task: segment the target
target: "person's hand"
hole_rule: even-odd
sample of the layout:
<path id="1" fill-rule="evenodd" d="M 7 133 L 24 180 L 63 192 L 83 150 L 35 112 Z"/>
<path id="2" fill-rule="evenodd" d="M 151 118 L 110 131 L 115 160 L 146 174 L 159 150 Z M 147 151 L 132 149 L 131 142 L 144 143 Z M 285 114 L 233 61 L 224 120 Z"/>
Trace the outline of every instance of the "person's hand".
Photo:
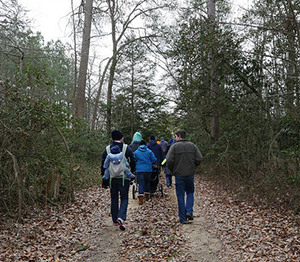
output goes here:
<path id="1" fill-rule="evenodd" d="M 107 180 L 102 180 L 102 188 L 103 188 L 107 189 L 109 186 L 109 181 Z"/>

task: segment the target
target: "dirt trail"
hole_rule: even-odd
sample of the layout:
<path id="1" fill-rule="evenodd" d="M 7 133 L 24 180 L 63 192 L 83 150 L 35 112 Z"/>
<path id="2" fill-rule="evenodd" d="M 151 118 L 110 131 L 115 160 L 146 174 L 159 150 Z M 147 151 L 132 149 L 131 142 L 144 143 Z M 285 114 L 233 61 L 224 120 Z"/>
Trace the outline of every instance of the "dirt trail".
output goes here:
<path id="1" fill-rule="evenodd" d="M 194 219 L 192 224 L 182 225 L 182 229 L 181 231 L 182 235 L 186 237 L 189 241 L 188 240 L 187 252 L 189 253 L 191 261 L 204 262 L 219 262 L 220 260 L 218 254 L 221 249 L 221 245 L 220 241 L 211 234 L 207 229 L 208 225 L 204 218 L 199 215 L 199 206 L 196 204 L 200 201 L 195 198 L 194 213 Z M 174 202 L 174 206 L 177 208 L 176 200 L 176 195 L 174 187 L 170 191 L 172 201 Z"/>
<path id="2" fill-rule="evenodd" d="M 184 251 L 189 257 L 189 261 L 207 262 L 205 261 L 216 262 L 220 261 L 218 254 L 221 248 L 221 245 L 218 239 L 214 238 L 211 233 L 207 230 L 207 224 L 204 218 L 199 215 L 197 203 L 195 199 L 195 207 L 194 220 L 192 224 L 182 225 L 179 227 L 180 233 L 186 239 L 186 243 Z M 93 237 L 87 240 L 91 246 L 88 253 L 83 257 L 84 261 L 97 262 L 110 262 L 123 261 L 120 252 L 122 248 L 121 243 L 125 233 L 120 231 L 119 227 L 112 224 L 111 218 L 108 213 L 104 221 L 102 221 L 102 227 L 94 230 Z M 129 195 L 128 218 L 133 217 L 139 207 L 138 200 L 132 198 L 132 191 Z M 164 193 L 170 196 L 173 207 L 177 209 L 177 204 L 174 186 L 172 189 L 164 187 Z M 126 222 L 127 229 L 130 229 L 132 223 L 129 218 Z"/>

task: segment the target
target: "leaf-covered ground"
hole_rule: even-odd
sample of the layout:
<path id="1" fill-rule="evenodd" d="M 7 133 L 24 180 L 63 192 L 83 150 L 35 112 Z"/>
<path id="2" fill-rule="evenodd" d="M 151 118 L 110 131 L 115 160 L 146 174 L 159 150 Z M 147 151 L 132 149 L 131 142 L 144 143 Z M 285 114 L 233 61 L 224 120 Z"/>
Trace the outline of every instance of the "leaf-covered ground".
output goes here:
<path id="1" fill-rule="evenodd" d="M 263 209 L 246 202 L 240 201 L 233 195 L 217 187 L 213 183 L 196 176 L 195 211 L 195 219 L 191 225 L 183 225 L 178 223 L 176 199 L 173 188 L 169 189 L 164 186 L 164 197 L 158 191 L 152 199 L 142 206 L 137 205 L 137 200 L 130 198 L 126 231 L 120 231 L 118 227 L 113 226 L 109 214 L 110 204 L 109 191 L 96 186 L 87 190 L 77 192 L 75 203 L 71 203 L 61 206 L 48 206 L 44 211 L 32 208 L 21 222 L 3 216 L 0 225 L 0 261 L 138 261 L 268 261 L 299 261 L 300 253 L 300 233 L 294 217 L 290 215 L 281 214 L 275 210 Z"/>
<path id="2" fill-rule="evenodd" d="M 217 234 L 222 241 L 223 249 L 222 255 L 223 257 L 222 261 L 282 261 L 300 261 L 300 232 L 298 223 L 299 219 L 291 213 L 285 214 L 281 213 L 275 209 L 267 209 L 240 200 L 234 195 L 215 187 L 212 183 L 199 180 L 197 188 L 198 202 L 198 208 L 202 210 L 202 215 L 206 217 L 210 222 L 213 232 Z"/>

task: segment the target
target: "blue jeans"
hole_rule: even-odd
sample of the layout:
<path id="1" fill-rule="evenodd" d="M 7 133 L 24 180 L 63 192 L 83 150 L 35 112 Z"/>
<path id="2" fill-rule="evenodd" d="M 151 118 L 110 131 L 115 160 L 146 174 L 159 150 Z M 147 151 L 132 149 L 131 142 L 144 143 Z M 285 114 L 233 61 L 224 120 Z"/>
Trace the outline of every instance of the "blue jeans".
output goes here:
<path id="1" fill-rule="evenodd" d="M 166 173 L 166 182 L 167 186 L 171 186 L 172 184 L 172 175 L 167 175 Z"/>
<path id="2" fill-rule="evenodd" d="M 167 186 L 171 186 L 172 184 L 172 172 L 167 168 L 169 167 L 165 166 L 166 181 Z"/>
<path id="3" fill-rule="evenodd" d="M 150 186 L 151 172 L 139 172 L 138 174 L 137 172 L 138 182 L 138 187 L 139 195 L 143 195 L 145 193 L 150 193 Z"/>
<path id="4" fill-rule="evenodd" d="M 177 199 L 178 205 L 178 214 L 180 222 L 183 222 L 187 220 L 186 217 L 186 213 L 193 215 L 194 195 L 194 176 L 182 176 L 184 177 L 175 176 L 176 190 Z M 185 193 L 186 195 L 186 201 L 185 198 Z"/>
<path id="5" fill-rule="evenodd" d="M 110 194 L 111 192 L 111 211 L 112 219 L 114 223 L 117 223 L 117 219 L 120 218 L 124 220 L 125 221 L 126 219 L 128 203 L 128 197 L 129 191 L 130 181 L 126 179 L 124 179 L 124 186 L 123 183 L 123 179 L 121 178 L 113 178 L 111 181 Z M 119 206 L 119 193 L 120 195 L 120 200 L 121 198 L 120 207 Z"/>

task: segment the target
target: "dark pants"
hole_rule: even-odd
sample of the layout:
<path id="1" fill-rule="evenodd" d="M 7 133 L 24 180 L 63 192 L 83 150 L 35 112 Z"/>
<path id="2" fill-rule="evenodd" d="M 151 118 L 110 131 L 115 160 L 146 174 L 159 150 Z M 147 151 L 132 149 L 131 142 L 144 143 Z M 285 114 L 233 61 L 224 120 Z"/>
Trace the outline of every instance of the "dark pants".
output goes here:
<path id="1" fill-rule="evenodd" d="M 151 172 L 140 172 L 138 173 L 137 173 L 139 188 L 138 186 L 139 195 L 144 195 L 144 193 L 146 193 L 150 194 L 150 186 Z"/>
<path id="2" fill-rule="evenodd" d="M 110 194 L 111 192 L 111 209 L 112 219 L 114 223 L 117 223 L 117 219 L 120 218 L 124 220 L 125 221 L 126 219 L 128 203 L 128 198 L 130 182 L 129 180 L 124 179 L 124 186 L 123 183 L 123 179 L 121 178 L 113 178 L 111 181 Z M 119 207 L 119 195 L 121 201 Z"/>
<path id="3" fill-rule="evenodd" d="M 167 164 L 165 167 L 166 181 L 167 186 L 171 186 L 172 184 L 172 173 L 167 166 Z"/>

